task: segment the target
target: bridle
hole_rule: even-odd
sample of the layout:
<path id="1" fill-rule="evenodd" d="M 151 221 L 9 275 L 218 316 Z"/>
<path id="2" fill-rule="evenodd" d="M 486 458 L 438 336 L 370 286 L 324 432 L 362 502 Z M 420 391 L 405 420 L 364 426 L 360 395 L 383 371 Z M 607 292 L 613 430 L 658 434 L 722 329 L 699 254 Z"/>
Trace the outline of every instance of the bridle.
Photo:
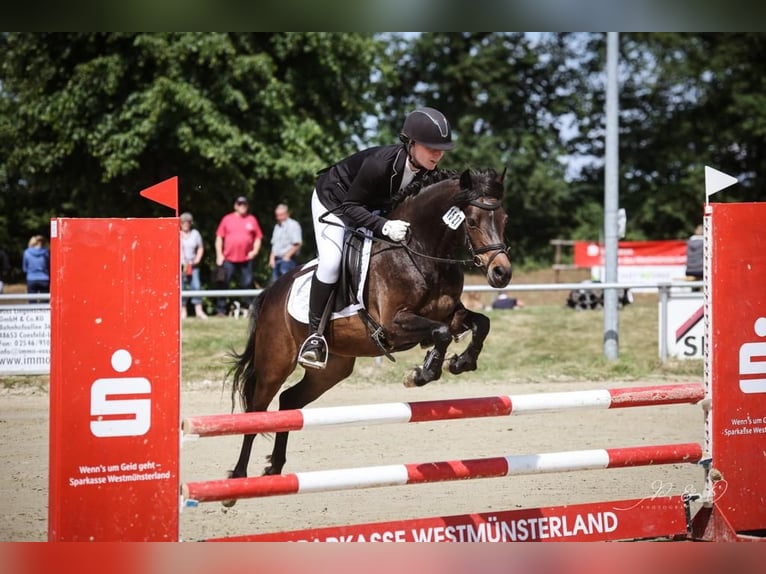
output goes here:
<path id="1" fill-rule="evenodd" d="M 502 253 L 507 253 L 507 248 L 503 243 L 490 244 L 476 249 L 471 242 L 469 233 L 466 231 L 465 235 L 466 239 L 466 244 L 471 255 L 475 266 L 481 267 L 481 262 L 478 256 L 484 253 L 490 252 L 494 252 L 487 263 L 486 267 L 489 268 L 495 258 Z M 501 207 L 502 203 L 498 200 L 494 200 L 489 203 L 484 203 L 477 200 L 470 200 L 469 205 L 488 211 L 494 211 Z M 467 226 L 465 220 L 462 225 Z"/>

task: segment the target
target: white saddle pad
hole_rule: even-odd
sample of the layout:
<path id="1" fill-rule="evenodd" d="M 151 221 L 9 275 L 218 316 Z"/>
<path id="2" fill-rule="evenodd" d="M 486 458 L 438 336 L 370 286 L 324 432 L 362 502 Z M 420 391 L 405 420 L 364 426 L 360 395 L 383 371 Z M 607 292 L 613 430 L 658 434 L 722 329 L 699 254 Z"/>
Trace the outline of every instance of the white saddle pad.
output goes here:
<path id="1" fill-rule="evenodd" d="M 314 269 L 296 278 L 293 283 L 288 299 L 288 313 L 296 320 L 303 323 L 308 323 L 309 299 L 312 278 L 314 274 Z M 363 246 L 360 261 L 361 268 L 359 285 L 356 296 L 361 303 L 350 305 L 331 315 L 331 320 L 355 315 L 359 309 L 363 308 L 363 294 L 367 278 L 372 241 L 372 232 L 365 229 L 360 229 L 366 236 Z M 303 265 L 302 269 L 316 266 L 319 260 L 315 259 Z"/>

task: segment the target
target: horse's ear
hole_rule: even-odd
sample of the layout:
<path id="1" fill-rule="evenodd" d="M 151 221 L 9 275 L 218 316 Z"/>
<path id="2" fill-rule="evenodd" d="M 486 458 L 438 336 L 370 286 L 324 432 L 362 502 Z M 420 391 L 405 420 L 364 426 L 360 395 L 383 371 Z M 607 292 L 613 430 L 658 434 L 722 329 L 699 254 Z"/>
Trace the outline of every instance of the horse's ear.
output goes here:
<path id="1" fill-rule="evenodd" d="M 504 166 L 503 172 L 502 173 L 498 179 L 498 180 L 502 185 L 504 182 L 507 170 L 507 166 Z"/>
<path id="2" fill-rule="evenodd" d="M 466 169 L 460 176 L 460 183 L 461 189 L 469 190 L 473 188 L 472 178 L 471 177 L 470 170 Z"/>

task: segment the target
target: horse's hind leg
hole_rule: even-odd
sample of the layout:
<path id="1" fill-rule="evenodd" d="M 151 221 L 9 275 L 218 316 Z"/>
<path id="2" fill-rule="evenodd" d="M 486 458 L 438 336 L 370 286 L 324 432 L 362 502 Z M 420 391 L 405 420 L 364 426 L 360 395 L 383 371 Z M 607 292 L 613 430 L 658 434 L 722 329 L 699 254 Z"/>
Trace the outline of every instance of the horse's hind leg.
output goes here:
<path id="1" fill-rule="evenodd" d="M 450 326 L 450 331 L 456 335 L 470 328 L 472 335 L 471 340 L 465 350 L 459 355 L 454 356 L 449 360 L 448 370 L 453 374 L 459 374 L 463 372 L 476 370 L 478 357 L 483 347 L 483 343 L 489 333 L 490 327 L 490 319 L 484 315 L 462 308 L 456 313 Z"/>
<path id="2" fill-rule="evenodd" d="M 254 434 L 243 435 L 243 441 L 238 460 L 233 470 L 228 473 L 228 478 L 239 478 L 247 476 L 247 469 L 252 449 L 252 445 L 256 435 Z M 253 411 L 246 411 L 248 412 L 252 412 L 259 409 L 253 409 Z"/>
<path id="3" fill-rule="evenodd" d="M 247 397 L 245 408 L 245 412 L 261 412 L 266 410 L 284 381 L 289 375 L 289 373 L 282 378 L 278 377 L 269 381 L 260 378 L 254 395 Z M 238 460 L 234 468 L 229 474 L 229 478 L 242 478 L 247 476 L 247 470 L 252 450 L 253 442 L 256 436 L 255 434 L 248 434 L 243 436 L 243 441 Z"/>
<path id="4" fill-rule="evenodd" d="M 259 412 L 266 411 L 284 382 L 290 375 L 295 368 L 296 362 L 294 358 L 290 358 L 286 353 L 276 353 L 267 360 L 262 360 L 256 367 L 256 376 L 257 383 L 254 387 L 253 393 L 245 398 L 245 412 Z M 246 434 L 243 438 L 240 454 L 233 471 L 229 474 L 230 478 L 246 477 L 255 434 Z"/>
<path id="5" fill-rule="evenodd" d="M 306 369 L 304 376 L 298 383 L 282 392 L 279 398 L 279 410 L 300 409 L 315 400 L 328 390 L 351 374 L 356 358 L 329 354 L 325 370 Z M 263 470 L 266 475 L 280 474 L 286 462 L 286 452 L 289 432 L 278 432 L 276 436 L 272 453 L 270 457 L 270 465 Z"/>

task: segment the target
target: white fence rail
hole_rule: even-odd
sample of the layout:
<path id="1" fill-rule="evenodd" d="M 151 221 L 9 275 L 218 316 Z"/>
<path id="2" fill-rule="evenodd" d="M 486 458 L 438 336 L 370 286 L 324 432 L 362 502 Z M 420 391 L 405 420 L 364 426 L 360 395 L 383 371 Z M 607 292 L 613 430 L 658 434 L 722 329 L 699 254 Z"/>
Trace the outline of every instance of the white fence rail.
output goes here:
<path id="1" fill-rule="evenodd" d="M 668 294 L 674 290 L 686 292 L 693 288 L 702 288 L 704 284 L 702 281 L 685 281 L 681 282 L 670 282 L 648 283 L 644 282 L 628 283 L 601 283 L 595 282 L 528 284 L 515 284 L 499 289 L 484 285 L 468 285 L 464 286 L 464 292 L 489 292 L 498 293 L 556 291 L 567 291 L 583 289 L 594 290 L 619 289 L 619 290 L 632 289 L 656 290 L 662 297 L 663 293 Z M 210 290 L 182 291 L 182 297 L 252 297 L 261 293 L 264 289 L 226 289 L 224 290 Z M 37 294 L 15 293 L 13 294 L 0 294 L 0 302 L 31 299 L 50 300 L 50 294 Z"/>

